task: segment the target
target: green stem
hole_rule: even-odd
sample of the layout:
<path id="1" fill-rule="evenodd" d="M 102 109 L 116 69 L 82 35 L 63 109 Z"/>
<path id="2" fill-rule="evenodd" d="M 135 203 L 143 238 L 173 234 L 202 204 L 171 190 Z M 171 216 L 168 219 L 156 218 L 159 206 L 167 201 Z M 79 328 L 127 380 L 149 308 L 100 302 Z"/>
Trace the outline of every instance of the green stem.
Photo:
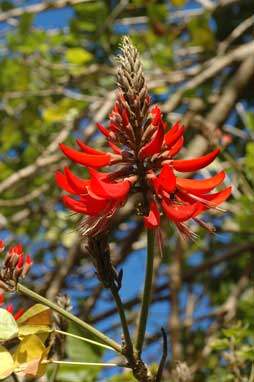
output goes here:
<path id="1" fill-rule="evenodd" d="M 154 230 L 150 229 L 151 230 L 147 229 L 147 248 L 146 269 L 145 280 L 143 293 L 141 309 L 139 319 L 137 334 L 136 345 L 136 349 L 139 358 L 142 351 L 145 335 L 147 321 L 149 308 L 151 297 L 152 282 L 153 272 L 154 250 Z"/>
<path id="2" fill-rule="evenodd" d="M 56 329 L 54 329 L 54 332 L 65 335 L 66 336 L 70 336 L 70 337 L 78 339 L 82 341 L 90 343 L 97 346 L 105 348 L 110 350 L 115 351 L 115 349 L 109 346 L 93 340 L 87 339 L 89 338 L 79 336 L 71 333 L 66 332 Z"/>
<path id="3" fill-rule="evenodd" d="M 35 292 L 18 283 L 17 286 L 17 291 L 33 299 L 34 300 L 47 306 L 53 310 L 57 312 L 67 319 L 73 322 L 74 322 L 101 340 L 106 344 L 111 347 L 118 352 L 121 353 L 122 350 L 120 345 L 116 342 L 108 337 L 98 330 L 80 319 L 69 312 L 68 312 L 54 303 L 44 297 L 41 296 Z"/>
<path id="4" fill-rule="evenodd" d="M 111 289 L 112 294 L 116 303 L 121 322 L 125 340 L 126 349 L 128 354 L 132 356 L 133 356 L 133 347 L 126 318 L 122 302 L 118 292 L 117 288 L 113 286 Z"/>
<path id="5" fill-rule="evenodd" d="M 86 366 L 95 366 L 112 367 L 120 367 L 129 368 L 129 366 L 124 364 L 112 363 L 102 363 L 84 362 L 66 361 L 50 360 L 46 360 L 41 362 L 43 363 L 41 364 L 45 363 L 49 364 L 48 363 L 60 365 L 67 365 Z"/>
<path id="6" fill-rule="evenodd" d="M 60 365 L 57 364 L 53 365 L 53 367 L 52 374 L 50 375 L 49 382 L 55 382 L 59 369 Z"/>

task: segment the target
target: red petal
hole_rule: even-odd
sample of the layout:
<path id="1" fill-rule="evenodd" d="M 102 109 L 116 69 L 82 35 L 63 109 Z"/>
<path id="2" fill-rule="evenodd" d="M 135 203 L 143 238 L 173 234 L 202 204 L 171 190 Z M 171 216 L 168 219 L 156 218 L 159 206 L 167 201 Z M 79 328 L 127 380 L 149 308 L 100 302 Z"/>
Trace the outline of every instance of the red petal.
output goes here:
<path id="1" fill-rule="evenodd" d="M 87 187 L 90 183 L 90 180 L 83 180 L 74 175 L 69 169 L 68 167 L 65 167 L 64 170 L 66 178 L 67 181 L 69 185 L 75 192 L 75 194 L 84 194 L 86 191 L 86 185 Z"/>
<path id="2" fill-rule="evenodd" d="M 105 128 L 102 124 L 98 123 L 96 124 L 98 128 L 101 132 L 103 134 L 107 137 L 108 137 L 110 133 L 108 129 Z"/>
<path id="3" fill-rule="evenodd" d="M 165 134 L 164 138 L 166 143 L 169 148 L 173 146 L 178 140 L 180 138 L 184 131 L 184 126 L 181 126 L 179 129 L 179 122 L 178 122 Z"/>
<path id="4" fill-rule="evenodd" d="M 213 194 L 203 195 L 202 194 L 202 198 L 208 201 L 211 201 L 213 205 L 218 205 L 225 201 L 231 194 L 232 190 L 232 187 L 230 186 L 225 189 L 219 192 Z"/>
<path id="5" fill-rule="evenodd" d="M 106 154 L 102 152 L 92 148 L 86 145 L 82 142 L 80 140 L 76 140 L 77 143 L 82 150 L 86 153 L 96 155 L 104 155 Z"/>
<path id="6" fill-rule="evenodd" d="M 26 264 L 30 265 L 32 263 L 30 254 L 27 254 L 26 257 Z"/>
<path id="7" fill-rule="evenodd" d="M 160 213 L 157 204 L 153 199 L 150 204 L 150 206 L 149 215 L 144 217 L 144 223 L 147 228 L 150 229 L 157 227 L 160 225 Z"/>
<path id="8" fill-rule="evenodd" d="M 71 187 L 68 182 L 65 175 L 58 171 L 56 171 L 55 175 L 58 186 L 69 193 L 74 194 L 76 194 L 76 191 L 72 188 Z"/>
<path id="9" fill-rule="evenodd" d="M 107 198 L 120 199 L 124 198 L 129 191 L 130 187 L 130 182 L 127 180 L 117 183 L 107 183 L 100 179 L 96 178 L 91 178 L 91 189 L 96 195 Z"/>
<path id="10" fill-rule="evenodd" d="M 68 196 L 64 195 L 63 197 L 62 195 L 62 200 L 65 206 L 70 209 L 76 212 L 84 214 L 88 214 L 88 211 L 87 206 L 83 203 Z"/>
<path id="11" fill-rule="evenodd" d="M 99 168 L 109 164 L 110 160 L 111 159 L 109 154 L 97 155 L 88 154 L 77 151 L 62 144 L 59 144 L 60 148 L 67 157 L 76 162 L 83 165 L 88 166 Z"/>
<path id="12" fill-rule="evenodd" d="M 226 172 L 222 171 L 221 172 L 210 178 L 206 179 L 196 180 L 177 178 L 176 181 L 177 186 L 181 187 L 185 191 L 189 192 L 195 195 L 197 195 L 204 194 L 209 192 L 219 185 L 221 183 L 222 183 L 225 177 L 225 173 Z"/>
<path id="13" fill-rule="evenodd" d="M 115 124 L 112 122 L 110 122 L 110 129 L 114 132 L 118 133 L 119 131 L 119 127 Z"/>
<path id="14" fill-rule="evenodd" d="M 111 142 L 109 140 L 108 143 L 112 149 L 116 154 L 121 154 L 122 153 L 122 149 L 121 149 L 117 146 Z"/>
<path id="15" fill-rule="evenodd" d="M 182 222 L 192 218 L 196 211 L 198 207 L 198 203 L 196 203 L 188 205 L 178 205 L 171 203 L 169 204 L 168 205 L 164 199 L 161 204 L 164 211 L 167 216 L 172 220 L 176 222 Z"/>
<path id="16" fill-rule="evenodd" d="M 178 171 L 182 172 L 186 172 L 195 171 L 203 168 L 209 165 L 216 157 L 219 153 L 220 151 L 221 150 L 217 149 L 212 152 L 204 156 L 197 158 L 193 159 L 181 160 L 174 160 L 173 163 L 173 167 Z"/>
<path id="17" fill-rule="evenodd" d="M 110 202 L 108 199 L 104 199 L 96 197 L 92 197 L 89 195 L 84 196 L 86 197 L 82 197 L 81 196 L 80 201 L 86 204 L 87 208 L 87 214 L 92 216 L 101 215 L 103 212 L 106 206 L 108 206 Z"/>
<path id="18" fill-rule="evenodd" d="M 17 320 L 19 319 L 17 318 L 20 318 L 24 312 L 24 309 L 22 308 L 19 310 L 18 311 L 14 316 L 14 319 Z"/>
<path id="19" fill-rule="evenodd" d="M 151 140 L 151 141 L 141 148 L 138 155 L 139 155 L 139 159 L 143 159 L 143 158 L 151 156 L 156 153 L 160 152 L 164 137 L 164 130 L 163 125 L 164 124 L 160 123 L 156 131 Z"/>
<path id="20" fill-rule="evenodd" d="M 152 125 L 155 126 L 159 125 L 161 121 L 161 113 L 160 109 L 157 105 L 153 108 L 152 113 L 153 114 L 155 114 L 155 116 L 152 122 Z"/>
<path id="21" fill-rule="evenodd" d="M 181 149 L 183 145 L 184 141 L 184 139 L 182 135 L 177 142 L 172 146 L 169 152 L 170 157 L 172 157 L 176 156 Z"/>
<path id="22" fill-rule="evenodd" d="M 122 114 L 123 125 L 124 124 L 126 127 L 129 123 L 129 120 L 126 109 L 123 109 Z"/>
<path id="23" fill-rule="evenodd" d="M 12 314 L 14 309 L 13 304 L 11 304 L 5 307 L 5 308 L 8 312 Z"/>
<path id="24" fill-rule="evenodd" d="M 172 169 L 168 164 L 164 165 L 157 179 L 160 186 L 169 193 L 171 193 L 175 190 L 176 184 L 176 178 Z"/>

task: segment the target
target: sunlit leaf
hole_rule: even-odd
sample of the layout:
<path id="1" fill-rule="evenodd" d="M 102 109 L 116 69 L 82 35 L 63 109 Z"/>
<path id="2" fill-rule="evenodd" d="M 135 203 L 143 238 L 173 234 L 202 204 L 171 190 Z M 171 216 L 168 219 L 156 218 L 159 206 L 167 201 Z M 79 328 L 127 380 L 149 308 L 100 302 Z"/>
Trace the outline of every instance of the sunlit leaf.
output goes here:
<path id="1" fill-rule="evenodd" d="M 44 305 L 40 304 L 34 304 L 30 309 L 26 310 L 23 314 L 17 321 L 17 322 L 20 328 L 21 325 L 29 325 L 50 326 L 52 321 L 52 313 L 51 309 Z"/>
<path id="2" fill-rule="evenodd" d="M 14 363 L 13 359 L 11 355 L 7 350 L 7 349 L 0 345 L 0 379 L 2 379 L 8 377 L 13 372 L 14 368 Z"/>
<path id="3" fill-rule="evenodd" d="M 12 338 L 16 336 L 18 332 L 18 326 L 14 318 L 11 313 L 10 314 L 7 310 L 0 308 L 0 341 L 4 341 Z"/>
<path id="4" fill-rule="evenodd" d="M 65 56 L 67 60 L 71 63 L 76 64 L 83 64 L 88 62 L 92 60 L 93 59 L 93 55 L 91 53 L 84 49 L 80 48 L 69 48 L 66 52 Z"/>
<path id="5" fill-rule="evenodd" d="M 46 369 L 46 365 L 41 363 L 43 359 L 45 359 L 48 351 L 38 336 L 34 335 L 30 335 L 25 337 L 20 343 L 17 348 L 13 356 L 15 367 L 20 369 L 19 374 L 33 377 L 37 377 L 41 376 L 45 373 Z"/>

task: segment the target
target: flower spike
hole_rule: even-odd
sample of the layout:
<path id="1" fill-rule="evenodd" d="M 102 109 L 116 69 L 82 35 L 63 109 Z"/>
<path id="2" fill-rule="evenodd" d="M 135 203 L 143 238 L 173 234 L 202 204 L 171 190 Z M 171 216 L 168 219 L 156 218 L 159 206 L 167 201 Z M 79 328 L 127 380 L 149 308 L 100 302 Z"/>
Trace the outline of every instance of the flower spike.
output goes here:
<path id="1" fill-rule="evenodd" d="M 56 172 L 56 181 L 60 187 L 70 195 L 63 196 L 63 201 L 67 208 L 85 216 L 81 224 L 81 235 L 100 234 L 108 229 L 113 217 L 126 202 L 130 194 L 136 193 L 140 195 L 140 208 L 138 214 L 143 216 L 145 226 L 149 229 L 159 228 L 162 212 L 172 221 L 180 232 L 189 238 L 194 238 L 195 234 L 188 228 L 187 221 L 192 219 L 203 227 L 206 225 L 197 217 L 204 211 L 211 208 L 217 209 L 231 194 L 231 188 L 227 188 L 221 191 L 210 193 L 223 183 L 226 172 L 222 171 L 207 179 L 186 179 L 178 176 L 177 172 L 195 172 L 209 165 L 217 156 L 221 150 L 217 149 L 199 158 L 189 159 L 174 159 L 181 149 L 184 142 L 183 134 L 184 126 L 177 122 L 167 131 L 167 123 L 163 121 L 161 110 L 158 105 L 151 106 L 151 100 L 149 96 L 141 62 L 137 51 L 128 37 L 124 37 L 119 58 L 118 78 L 119 94 L 112 111 L 109 115 L 109 121 L 106 128 L 102 124 L 97 123 L 98 130 L 105 136 L 109 149 L 104 152 L 97 150 L 77 139 L 81 152 L 60 144 L 60 148 L 69 159 L 86 167 L 90 175 L 88 179 L 81 179 L 72 173 L 68 167 L 64 169 L 64 173 Z M 106 167 L 104 172 L 95 170 Z"/>

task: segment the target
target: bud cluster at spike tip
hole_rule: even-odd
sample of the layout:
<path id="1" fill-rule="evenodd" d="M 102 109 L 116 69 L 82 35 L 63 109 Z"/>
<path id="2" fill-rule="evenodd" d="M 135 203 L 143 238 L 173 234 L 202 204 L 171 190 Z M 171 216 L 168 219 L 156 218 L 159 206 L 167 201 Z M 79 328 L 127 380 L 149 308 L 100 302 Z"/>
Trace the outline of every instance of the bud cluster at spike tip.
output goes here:
<path id="1" fill-rule="evenodd" d="M 31 258 L 29 254 L 24 254 L 21 243 L 17 245 L 9 248 L 4 258 L 0 268 L 0 287 L 9 291 L 10 287 L 9 282 L 11 281 L 17 283 L 20 278 L 24 279 L 28 273 L 32 266 Z M 0 252 L 4 252 L 4 246 L 2 241 L 0 239 Z"/>
<path id="2" fill-rule="evenodd" d="M 13 314 L 14 312 L 14 308 L 13 304 L 8 304 L 10 305 L 6 305 L 5 308 L 8 312 L 12 314 L 15 320 L 16 320 L 21 317 L 24 312 L 24 309 L 22 308 L 18 310 L 15 314 Z M 0 306 L 4 303 L 4 299 L 2 294 L 0 292 Z"/>
<path id="3" fill-rule="evenodd" d="M 81 179 L 72 173 L 68 167 L 64 167 L 64 173 L 56 172 L 56 181 L 61 188 L 75 197 L 64 195 L 62 199 L 67 208 L 81 214 L 87 215 L 84 233 L 99 233 L 106 229 L 112 217 L 126 201 L 130 193 L 140 193 L 143 205 L 144 224 L 149 229 L 159 227 L 161 212 L 174 222 L 180 232 L 187 236 L 193 235 L 185 223 L 192 218 L 202 226 L 209 227 L 197 217 L 205 210 L 216 207 L 227 199 L 231 193 L 231 187 L 215 193 L 210 193 L 223 182 L 225 175 L 223 170 L 209 179 L 186 179 L 177 176 L 175 172 L 195 172 L 209 165 L 218 156 L 219 148 L 204 156 L 193 159 L 174 159 L 182 148 L 184 140 L 183 136 L 184 126 L 177 122 L 172 128 L 168 129 L 167 124 L 163 121 L 160 108 L 156 105 L 150 106 L 151 102 L 144 79 L 138 54 L 128 38 L 124 38 L 120 60 L 121 65 L 118 74 L 119 96 L 109 117 L 109 124 L 108 128 L 98 123 L 98 128 L 105 137 L 109 146 L 110 151 L 104 152 L 96 150 L 77 140 L 79 151 L 60 143 L 60 148 L 69 159 L 86 167 L 90 175 L 90 179 Z M 105 172 L 97 171 L 103 167 L 111 168 L 111 171 Z M 132 72 L 134 67 L 138 69 L 141 80 L 137 79 L 137 71 Z M 130 63 L 124 67 L 125 62 Z"/>

